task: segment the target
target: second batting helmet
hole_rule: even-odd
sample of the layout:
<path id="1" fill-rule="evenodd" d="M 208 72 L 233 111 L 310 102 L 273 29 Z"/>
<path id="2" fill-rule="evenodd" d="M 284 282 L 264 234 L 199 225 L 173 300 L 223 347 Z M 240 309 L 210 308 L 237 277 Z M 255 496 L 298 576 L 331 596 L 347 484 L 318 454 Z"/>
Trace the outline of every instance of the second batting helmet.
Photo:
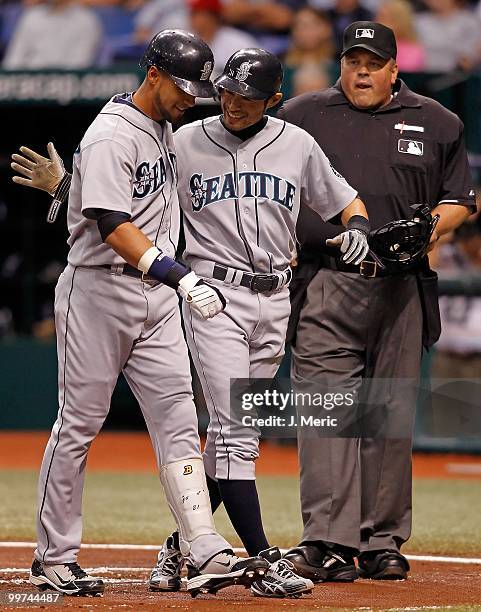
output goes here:
<path id="1" fill-rule="evenodd" d="M 226 63 L 223 73 L 215 82 L 216 87 L 225 89 L 231 92 L 236 93 L 251 99 L 260 100 L 266 100 L 279 91 L 283 76 L 283 71 L 281 63 L 277 57 L 270 52 L 257 48 L 246 48 L 234 53 Z"/>
<path id="2" fill-rule="evenodd" d="M 169 75 L 179 88 L 194 96 L 204 98 L 213 97 L 215 90 L 210 78 L 214 64 L 213 54 L 209 46 L 199 37 L 191 33 L 181 30 L 163 30 L 154 36 L 146 50 L 140 62 L 140 67 L 155 66 L 164 71 Z"/>

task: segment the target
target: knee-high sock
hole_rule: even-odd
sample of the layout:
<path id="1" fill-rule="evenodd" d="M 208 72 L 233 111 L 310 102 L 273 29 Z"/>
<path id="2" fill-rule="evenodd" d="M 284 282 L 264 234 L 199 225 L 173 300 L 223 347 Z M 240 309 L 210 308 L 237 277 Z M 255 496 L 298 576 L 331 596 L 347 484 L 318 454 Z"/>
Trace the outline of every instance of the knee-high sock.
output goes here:
<path id="1" fill-rule="evenodd" d="M 247 550 L 248 555 L 252 556 L 257 555 L 260 551 L 265 550 L 269 547 L 263 528 L 260 507 L 255 480 L 226 480 L 218 479 L 218 485 L 226 511 L 231 521 L 233 526 Z"/>
<path id="2" fill-rule="evenodd" d="M 209 493 L 212 513 L 214 513 L 221 504 L 222 502 L 222 497 L 219 488 L 218 482 L 210 477 L 206 473 L 206 480 Z"/>

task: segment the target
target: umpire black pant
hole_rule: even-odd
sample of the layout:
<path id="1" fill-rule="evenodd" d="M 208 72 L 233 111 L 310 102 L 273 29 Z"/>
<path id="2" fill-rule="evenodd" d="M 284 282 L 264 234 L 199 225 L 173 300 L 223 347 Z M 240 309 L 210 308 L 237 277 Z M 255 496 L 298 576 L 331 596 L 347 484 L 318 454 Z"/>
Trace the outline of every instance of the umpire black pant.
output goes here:
<path id="1" fill-rule="evenodd" d="M 293 349 L 292 376 L 296 390 L 313 383 L 338 388 L 359 388 L 360 382 L 370 378 L 376 404 L 382 404 L 385 415 L 393 417 L 392 424 L 400 416 L 402 424 L 398 435 L 396 427 L 388 427 L 377 437 L 326 437 L 326 431 L 318 432 L 308 427 L 298 427 L 298 436 L 301 477 L 301 503 L 304 528 L 302 542 L 319 541 L 346 546 L 363 551 L 387 549 L 397 550 L 410 537 L 412 513 L 412 435 L 422 350 L 422 310 L 415 276 L 411 274 L 380 278 L 365 278 L 357 274 L 321 269 L 310 283 L 299 320 L 296 345 Z M 369 405 L 364 409 L 369 421 Z"/>

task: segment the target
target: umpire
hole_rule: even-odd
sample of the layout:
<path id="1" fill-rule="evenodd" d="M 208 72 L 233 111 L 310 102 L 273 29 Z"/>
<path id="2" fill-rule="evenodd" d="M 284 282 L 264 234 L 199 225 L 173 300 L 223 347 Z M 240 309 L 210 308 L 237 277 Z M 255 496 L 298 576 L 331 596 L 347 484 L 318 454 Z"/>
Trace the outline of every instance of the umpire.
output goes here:
<path id="1" fill-rule="evenodd" d="M 427 349 L 439 335 L 436 278 L 424 256 L 420 265 L 408 271 L 388 272 L 374 261 L 357 266 L 342 263 L 335 250 L 327 252 L 321 234 L 325 239 L 339 234 L 339 229 L 304 210 L 298 221 L 298 234 L 302 247 L 293 297 L 293 327 L 299 318 L 293 350 L 292 376 L 297 386 L 314 379 L 328 381 L 329 385 L 350 386 L 367 379 L 390 380 L 382 407 L 390 413 L 403 415 L 408 425 L 407 432 L 382 437 L 320 438 L 299 427 L 299 449 L 301 469 L 301 501 L 304 530 L 300 546 L 285 554 L 305 576 L 334 581 L 352 581 L 358 577 L 380 579 L 405 579 L 410 566 L 399 550 L 411 533 L 411 466 L 412 430 L 416 399 L 416 384 L 403 385 L 402 380 L 418 381 L 423 343 Z M 425 203 L 440 217 L 428 248 L 442 235 L 454 229 L 476 208 L 463 138 L 463 126 L 459 118 L 432 99 L 415 94 L 398 77 L 396 41 L 392 30 L 376 22 L 356 22 L 345 28 L 340 80 L 332 88 L 291 99 L 280 109 L 278 116 L 305 129 L 317 140 L 337 171 L 360 192 L 374 230 L 391 221 L 412 218 L 412 204 Z M 358 571 L 353 557 L 358 556 Z"/>

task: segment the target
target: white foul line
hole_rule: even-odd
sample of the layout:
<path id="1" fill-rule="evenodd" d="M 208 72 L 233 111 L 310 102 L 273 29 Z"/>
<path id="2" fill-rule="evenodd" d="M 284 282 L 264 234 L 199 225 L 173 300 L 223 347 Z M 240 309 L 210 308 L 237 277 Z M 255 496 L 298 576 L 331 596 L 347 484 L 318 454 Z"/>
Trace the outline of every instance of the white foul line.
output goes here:
<path id="1" fill-rule="evenodd" d="M 102 578 L 103 582 L 111 584 L 123 584 L 127 583 L 132 584 L 146 584 L 146 580 L 116 578 L 118 579 Z M 16 579 L 14 580 L 0 580 L 0 584 L 30 584 L 29 579 Z"/>
<path id="2" fill-rule="evenodd" d="M 455 563 L 471 565 L 481 565 L 481 558 L 452 557 L 448 556 L 424 555 L 410 555 L 405 555 L 408 560 L 429 562 L 438 563 Z M 161 544 L 156 545 L 136 544 L 87 544 L 82 544 L 82 549 L 141 550 L 153 550 L 157 551 L 161 548 Z M 35 548 L 36 544 L 32 542 L 0 542 L 0 548 Z M 245 553 L 244 548 L 234 548 L 234 553 Z M 281 549 L 282 554 L 289 549 Z"/>
<path id="3" fill-rule="evenodd" d="M 98 574 L 102 573 L 129 572 L 150 572 L 152 569 L 152 567 L 115 567 L 101 566 L 103 567 L 87 568 L 83 568 L 87 573 L 92 572 Z M 9 568 L 0 568 L 0 572 L 7 574 L 26 573 L 30 572 L 30 568 L 18 568 L 13 567 Z"/>

